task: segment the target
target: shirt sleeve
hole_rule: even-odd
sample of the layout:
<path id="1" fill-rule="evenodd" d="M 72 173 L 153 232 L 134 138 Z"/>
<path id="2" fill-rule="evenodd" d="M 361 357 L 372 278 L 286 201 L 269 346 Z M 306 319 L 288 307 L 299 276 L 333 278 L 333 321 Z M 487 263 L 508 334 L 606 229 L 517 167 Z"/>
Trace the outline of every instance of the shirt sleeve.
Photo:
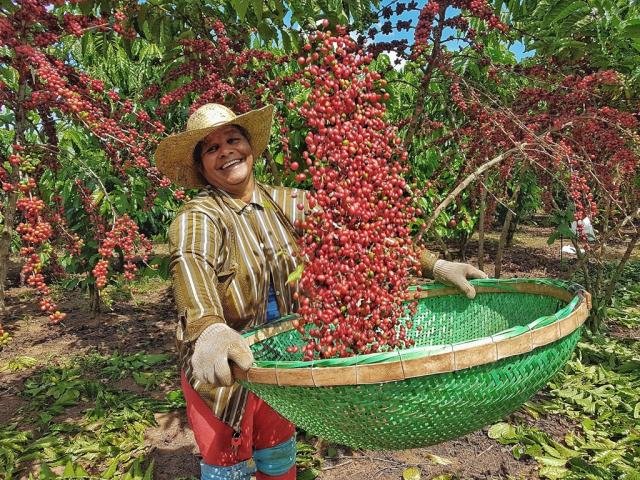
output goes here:
<path id="1" fill-rule="evenodd" d="M 195 340 L 205 328 L 212 324 L 225 322 L 221 303 L 217 289 L 216 261 L 222 246 L 222 234 L 219 226 L 208 216 L 202 212 L 190 210 L 179 213 L 169 228 L 170 262 L 169 267 L 173 278 L 174 294 L 177 306 L 179 319 L 178 340 L 189 342 Z"/>

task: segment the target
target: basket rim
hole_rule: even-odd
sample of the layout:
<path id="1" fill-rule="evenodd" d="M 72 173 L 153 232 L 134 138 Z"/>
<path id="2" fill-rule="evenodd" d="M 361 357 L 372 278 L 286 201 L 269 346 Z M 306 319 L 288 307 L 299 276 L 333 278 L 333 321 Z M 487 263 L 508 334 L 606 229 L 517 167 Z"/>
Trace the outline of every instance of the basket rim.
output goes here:
<path id="1" fill-rule="evenodd" d="M 242 382 L 291 386 L 321 387 L 326 386 L 375 384 L 456 371 L 497 361 L 509 357 L 527 353 L 565 337 L 581 327 L 588 316 L 591 305 L 591 295 L 579 284 L 553 279 L 527 278 L 487 279 L 471 280 L 478 294 L 495 293 L 520 293 L 550 296 L 566 302 L 565 306 L 552 315 L 537 318 L 525 325 L 515 326 L 492 335 L 468 341 L 446 344 L 414 347 L 390 352 L 374 353 L 343 358 L 305 361 L 258 361 L 249 370 L 243 371 L 233 364 L 233 371 L 236 378 Z M 270 337 L 294 329 L 292 322 L 298 315 L 289 315 L 273 323 L 255 328 L 243 334 L 250 346 Z M 409 287 L 412 299 L 449 295 L 461 295 L 457 289 L 440 284 L 434 283 Z"/>

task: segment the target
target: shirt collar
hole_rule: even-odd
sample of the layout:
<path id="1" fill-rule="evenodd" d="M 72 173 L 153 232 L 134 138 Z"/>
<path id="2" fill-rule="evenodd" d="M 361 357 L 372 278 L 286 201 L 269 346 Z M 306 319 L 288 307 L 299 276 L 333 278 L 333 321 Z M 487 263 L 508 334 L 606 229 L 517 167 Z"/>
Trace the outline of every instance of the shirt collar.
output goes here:
<path id="1" fill-rule="evenodd" d="M 257 182 L 255 182 L 255 187 L 250 200 L 247 204 L 242 200 L 231 197 L 227 192 L 211 185 L 207 185 L 206 189 L 210 192 L 219 194 L 225 204 L 233 210 L 234 212 L 239 214 L 244 212 L 250 205 L 260 209 L 264 209 L 265 202 L 262 191 Z"/>

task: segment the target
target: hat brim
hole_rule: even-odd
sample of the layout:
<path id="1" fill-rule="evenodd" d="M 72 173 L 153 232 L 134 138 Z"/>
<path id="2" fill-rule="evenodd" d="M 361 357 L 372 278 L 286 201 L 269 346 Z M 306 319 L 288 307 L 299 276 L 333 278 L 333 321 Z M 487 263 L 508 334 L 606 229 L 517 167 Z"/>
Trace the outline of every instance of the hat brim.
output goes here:
<path id="1" fill-rule="evenodd" d="M 193 152 L 196 145 L 213 131 L 227 125 L 238 125 L 242 127 L 248 132 L 254 158 L 259 157 L 265 150 L 269 141 L 273 119 L 273 104 L 237 116 L 231 120 L 219 123 L 208 127 L 187 131 L 169 136 L 160 142 L 155 153 L 156 167 L 174 183 L 187 188 L 205 187 L 208 183 L 200 173 L 194 161 Z"/>

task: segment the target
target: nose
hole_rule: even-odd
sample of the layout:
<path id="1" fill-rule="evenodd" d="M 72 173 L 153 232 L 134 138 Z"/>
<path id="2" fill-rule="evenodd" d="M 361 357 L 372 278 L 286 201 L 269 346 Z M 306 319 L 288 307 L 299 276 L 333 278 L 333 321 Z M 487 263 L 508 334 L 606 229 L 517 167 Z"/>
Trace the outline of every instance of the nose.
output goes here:
<path id="1" fill-rule="evenodd" d="M 229 153 L 233 151 L 233 146 L 231 145 L 225 145 L 219 149 L 219 156 L 222 158 L 229 154 Z"/>

